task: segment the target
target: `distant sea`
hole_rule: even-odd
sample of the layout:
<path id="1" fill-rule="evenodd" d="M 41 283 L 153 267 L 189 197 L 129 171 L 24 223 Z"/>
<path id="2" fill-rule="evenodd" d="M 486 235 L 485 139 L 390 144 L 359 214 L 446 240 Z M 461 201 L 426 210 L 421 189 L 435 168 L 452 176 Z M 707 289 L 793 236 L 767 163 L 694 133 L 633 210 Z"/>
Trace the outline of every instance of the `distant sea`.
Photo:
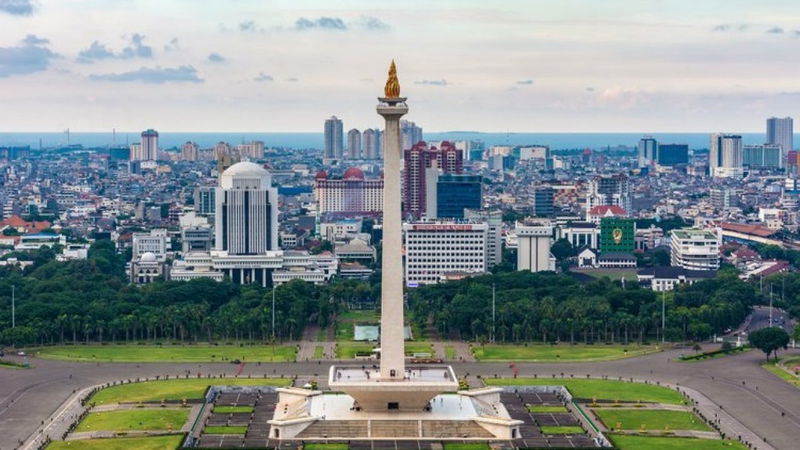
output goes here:
<path id="1" fill-rule="evenodd" d="M 710 133 L 490 133 L 455 131 L 457 132 L 436 132 L 424 133 L 424 138 L 429 141 L 452 140 L 481 140 L 488 146 L 499 145 L 548 145 L 553 149 L 568 149 L 585 148 L 600 149 L 610 146 L 636 146 L 639 139 L 646 135 L 652 136 L 662 143 L 677 143 L 688 144 L 690 148 L 697 149 L 708 148 Z M 204 147 L 209 147 L 222 140 L 234 144 L 254 140 L 262 140 L 269 147 L 306 148 L 323 148 L 323 134 L 310 132 L 302 133 L 274 133 L 176 132 L 160 132 L 159 143 L 162 148 L 178 148 L 187 141 L 193 141 Z M 47 148 L 79 144 L 89 148 L 95 147 L 120 146 L 139 141 L 139 133 L 129 132 L 117 132 L 115 136 L 110 133 L 86 132 L 71 132 L 68 143 L 66 133 L 51 132 L 29 133 L 8 133 L 0 132 L 0 146 L 22 146 L 29 145 L 32 149 Z M 756 144 L 765 142 L 765 133 L 741 133 L 745 144 Z"/>

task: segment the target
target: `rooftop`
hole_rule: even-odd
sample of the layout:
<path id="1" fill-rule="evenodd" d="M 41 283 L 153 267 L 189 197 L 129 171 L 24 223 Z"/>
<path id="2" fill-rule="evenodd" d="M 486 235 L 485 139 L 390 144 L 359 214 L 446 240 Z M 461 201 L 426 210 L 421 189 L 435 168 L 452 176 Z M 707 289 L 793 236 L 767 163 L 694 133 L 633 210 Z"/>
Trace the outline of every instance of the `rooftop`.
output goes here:
<path id="1" fill-rule="evenodd" d="M 717 238 L 716 234 L 710 231 L 701 229 L 676 229 L 671 231 L 674 235 L 680 239 L 699 239 L 716 240 Z"/>

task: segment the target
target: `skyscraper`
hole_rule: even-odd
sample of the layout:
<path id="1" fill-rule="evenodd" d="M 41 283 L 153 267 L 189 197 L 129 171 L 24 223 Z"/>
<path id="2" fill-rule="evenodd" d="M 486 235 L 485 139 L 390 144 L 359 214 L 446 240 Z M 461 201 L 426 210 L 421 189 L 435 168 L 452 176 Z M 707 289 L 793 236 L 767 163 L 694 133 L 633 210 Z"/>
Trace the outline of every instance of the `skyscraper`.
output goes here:
<path id="1" fill-rule="evenodd" d="M 343 155 L 343 122 L 335 116 L 333 116 L 325 121 L 324 130 L 324 159 L 341 159 Z"/>
<path id="2" fill-rule="evenodd" d="M 363 158 L 362 151 L 362 136 L 359 130 L 354 128 L 348 131 L 347 136 L 348 144 L 347 148 L 348 154 L 348 159 L 359 159 Z"/>
<path id="3" fill-rule="evenodd" d="M 656 157 L 658 143 L 653 137 L 648 136 L 641 139 L 638 144 L 638 151 L 639 167 L 646 167 L 652 165 Z"/>
<path id="4" fill-rule="evenodd" d="M 185 161 L 197 161 L 199 152 L 199 147 L 196 143 L 187 141 L 186 143 L 182 145 L 181 150 L 181 159 Z"/>
<path id="5" fill-rule="evenodd" d="M 710 175 L 713 177 L 741 177 L 743 172 L 742 168 L 743 156 L 742 136 L 718 133 L 711 135 L 709 155 L 709 163 Z"/>
<path id="6" fill-rule="evenodd" d="M 264 150 L 265 146 L 263 141 L 256 141 L 258 140 L 250 142 L 237 145 L 236 149 L 240 159 L 262 159 L 264 156 Z"/>
<path id="7" fill-rule="evenodd" d="M 404 215 L 418 219 L 426 214 L 426 197 L 429 188 L 435 190 L 435 184 L 429 187 L 426 178 L 426 170 L 436 166 L 446 174 L 454 173 L 458 174 L 463 172 L 463 153 L 447 141 L 443 141 L 440 148 L 430 147 L 424 142 L 419 142 L 410 148 L 404 151 L 403 192 L 403 200 Z"/>
<path id="8" fill-rule="evenodd" d="M 793 119 L 790 117 L 780 118 L 772 117 L 767 120 L 767 144 L 775 144 L 780 146 L 782 150 L 782 159 L 785 158 L 789 151 L 794 150 L 793 145 Z"/>
<path id="9" fill-rule="evenodd" d="M 555 213 L 554 203 L 555 189 L 551 186 L 538 186 L 534 188 L 533 195 L 533 212 L 535 217 L 550 217 Z"/>
<path id="10" fill-rule="evenodd" d="M 414 122 L 403 120 L 401 123 L 402 148 L 405 150 L 409 149 L 423 140 L 423 129 L 417 126 Z"/>
<path id="11" fill-rule="evenodd" d="M 598 176 L 591 180 L 589 184 L 589 191 L 587 197 L 587 213 L 597 206 L 605 205 L 610 206 L 618 206 L 625 210 L 627 214 L 631 212 L 631 203 L 630 188 L 628 178 L 625 174 L 620 173 L 612 176 Z"/>
<path id="12" fill-rule="evenodd" d="M 482 205 L 482 177 L 477 175 L 453 174 L 445 174 L 438 177 L 436 185 L 436 218 L 461 219 L 465 218 L 465 209 L 480 209 Z M 429 217 L 432 211 L 428 211 Z"/>
<path id="13" fill-rule="evenodd" d="M 250 162 L 239 162 L 226 169 L 220 177 L 220 185 L 216 188 L 215 199 L 215 250 L 225 252 L 229 255 L 256 255 L 278 249 L 277 237 L 278 233 L 278 198 L 277 189 L 272 187 L 270 174 L 260 165 Z"/>
<path id="14" fill-rule="evenodd" d="M 754 169 L 776 169 L 783 168 L 784 159 L 782 156 L 783 151 L 781 146 L 777 144 L 762 144 L 758 145 L 744 145 L 743 150 L 742 165 Z"/>
<path id="15" fill-rule="evenodd" d="M 362 149 L 364 158 L 371 160 L 378 159 L 378 143 L 377 138 L 376 131 L 372 129 L 367 129 L 363 131 L 362 140 Z"/>
<path id="16" fill-rule="evenodd" d="M 154 161 L 158 159 L 158 141 L 159 133 L 152 129 L 149 129 L 141 133 L 142 156 L 142 160 L 149 160 Z"/>
<path id="17" fill-rule="evenodd" d="M 657 156 L 656 161 L 659 166 L 669 167 L 681 164 L 688 164 L 688 144 L 659 144 L 657 147 Z"/>

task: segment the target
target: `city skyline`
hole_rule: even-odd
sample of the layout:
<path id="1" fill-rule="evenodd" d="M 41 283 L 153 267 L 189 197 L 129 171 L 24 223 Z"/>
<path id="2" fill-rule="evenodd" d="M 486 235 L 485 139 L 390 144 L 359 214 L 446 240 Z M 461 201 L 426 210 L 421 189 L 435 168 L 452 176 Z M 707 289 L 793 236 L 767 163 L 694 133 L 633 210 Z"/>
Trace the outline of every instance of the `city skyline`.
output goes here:
<path id="1" fill-rule="evenodd" d="M 490 9 L 477 2 L 347 2 L 336 10 L 319 1 L 270 4 L 245 0 L 230 4 L 189 5 L 186 1 L 101 2 L 90 0 L 69 3 L 20 0 L 0 3 L 0 84 L 6 91 L 5 131 L 26 132 L 69 129 L 87 131 L 157 129 L 173 131 L 271 131 L 304 132 L 318 130 L 319 122 L 334 113 L 352 128 L 374 128 L 380 124 L 366 113 L 382 80 L 381 64 L 365 65 L 360 61 L 397 59 L 406 74 L 403 89 L 419 101 L 407 118 L 435 131 L 457 130 L 535 132 L 707 132 L 717 130 L 740 133 L 763 130 L 763 117 L 795 116 L 797 63 L 791 56 L 800 36 L 795 24 L 800 13 L 789 1 L 759 3 L 710 1 L 701 4 L 617 1 L 599 6 L 590 2 L 506 2 Z M 72 23 L 81 23 L 81 34 L 74 33 Z"/>

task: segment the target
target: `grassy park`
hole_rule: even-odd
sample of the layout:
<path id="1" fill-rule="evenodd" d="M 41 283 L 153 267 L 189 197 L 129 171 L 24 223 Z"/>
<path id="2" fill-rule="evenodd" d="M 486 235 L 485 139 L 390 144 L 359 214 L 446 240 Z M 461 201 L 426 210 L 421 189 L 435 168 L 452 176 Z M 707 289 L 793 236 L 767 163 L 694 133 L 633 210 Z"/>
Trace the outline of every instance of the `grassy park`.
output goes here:
<path id="1" fill-rule="evenodd" d="M 187 420 L 189 412 L 188 408 L 174 409 L 157 408 L 159 409 L 138 409 L 107 411 L 90 413 L 76 428 L 76 432 L 99 431 L 160 430 L 180 430 Z"/>
<path id="2" fill-rule="evenodd" d="M 254 411 L 254 407 L 250 406 L 214 406 L 213 411 L 215 413 L 223 414 L 238 413 L 251 413 Z"/>
<path id="3" fill-rule="evenodd" d="M 584 433 L 583 427 L 578 426 L 541 426 L 540 428 L 543 434 L 580 434 Z"/>
<path id="4" fill-rule="evenodd" d="M 526 345 L 490 345 L 472 346 L 472 353 L 478 361 L 517 361 L 521 362 L 592 361 L 599 361 L 612 360 L 643 355 L 659 351 L 659 347 L 655 346 L 621 345 L 606 345 L 602 344 L 592 345 L 578 344 L 574 345 L 564 344 L 557 345 L 539 344 L 530 344 Z"/>
<path id="5" fill-rule="evenodd" d="M 692 413 L 687 411 L 659 410 L 624 409 L 594 409 L 595 413 L 609 429 L 616 429 L 618 423 L 622 430 L 637 430 L 641 429 L 648 430 L 678 430 L 711 431 L 707 424 Z"/>
<path id="6" fill-rule="evenodd" d="M 135 403 L 142 402 L 158 402 L 166 400 L 201 399 L 210 385 L 249 385 L 289 386 L 291 379 L 271 378 L 200 378 L 198 379 L 179 379 L 139 382 L 113 386 L 103 389 L 94 394 L 90 400 L 97 405 L 111 404 L 123 402 Z"/>
<path id="7" fill-rule="evenodd" d="M 528 405 L 527 408 L 529 412 L 534 413 L 564 413 L 570 411 L 564 406 L 558 405 L 554 406 L 540 405 Z"/>
<path id="8" fill-rule="evenodd" d="M 346 343 L 342 342 L 338 342 L 336 348 L 336 358 L 341 359 L 354 359 L 357 354 L 366 354 L 371 352 L 373 348 L 380 346 L 376 343 L 368 343 L 352 342 Z M 411 355 L 415 353 L 428 353 L 433 354 L 433 349 L 431 343 L 421 342 L 405 342 L 405 350 L 407 355 Z"/>
<path id="9" fill-rule="evenodd" d="M 564 385 L 576 398 L 605 400 L 627 402 L 641 402 L 675 404 L 684 404 L 684 398 L 677 392 L 669 388 L 646 384 L 612 380 L 557 378 L 527 378 L 505 379 L 500 378 L 496 379 L 484 379 L 485 383 L 492 386 L 515 385 Z"/>
<path id="10" fill-rule="evenodd" d="M 712 439 L 682 438 L 678 437 L 653 437 L 630 435 L 609 434 L 609 438 L 618 450 L 717 450 L 721 449 L 738 450 L 746 450 L 747 447 L 736 441 L 727 441 Z"/>
<path id="11" fill-rule="evenodd" d="M 42 358 L 70 361 L 95 362 L 183 362 L 220 362 L 238 359 L 244 362 L 279 362 L 294 361 L 297 349 L 293 346 L 273 345 L 205 345 L 84 345 L 43 347 L 35 349 L 36 355 Z"/>
<path id="12" fill-rule="evenodd" d="M 800 377 L 788 372 L 778 365 L 773 361 L 762 363 L 762 367 L 766 370 L 794 386 L 800 388 Z M 790 358 L 783 361 L 786 366 L 789 367 L 800 365 L 800 358 Z"/>
<path id="13" fill-rule="evenodd" d="M 45 448 L 48 450 L 174 450 L 178 448 L 184 439 L 183 435 L 169 435 L 165 436 L 161 436 L 137 438 L 92 439 L 76 441 L 53 441 Z"/>

